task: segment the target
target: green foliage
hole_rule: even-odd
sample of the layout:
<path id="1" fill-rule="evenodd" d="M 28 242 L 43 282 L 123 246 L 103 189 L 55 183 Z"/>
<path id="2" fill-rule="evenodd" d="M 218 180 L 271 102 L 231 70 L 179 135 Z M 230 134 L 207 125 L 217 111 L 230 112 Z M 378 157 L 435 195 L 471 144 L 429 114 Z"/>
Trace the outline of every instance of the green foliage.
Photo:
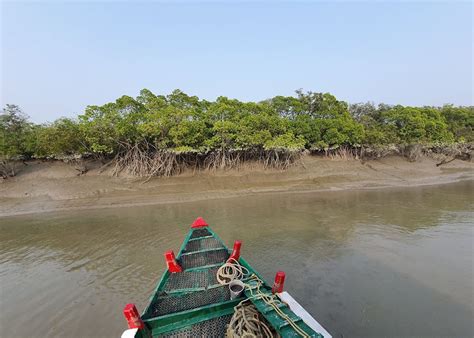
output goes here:
<path id="1" fill-rule="evenodd" d="M 290 123 L 290 128 L 293 133 L 297 136 L 302 138 L 305 142 L 305 147 L 311 148 L 322 140 L 320 126 L 317 120 L 313 118 L 307 114 L 300 114 L 293 119 Z"/>
<path id="2" fill-rule="evenodd" d="M 239 129 L 237 124 L 231 121 L 220 120 L 214 123 L 211 131 L 213 135 L 209 140 L 207 144 L 210 149 L 214 149 L 227 150 L 234 148 L 235 141 L 237 137 L 238 131 Z"/>
<path id="3" fill-rule="evenodd" d="M 28 158 L 32 156 L 36 147 L 35 131 L 35 127 L 32 123 L 28 122 L 28 116 L 16 105 L 7 104 L 0 115 L 0 156 L 5 159 L 18 158 Z"/>
<path id="4" fill-rule="evenodd" d="M 62 118 L 55 121 L 55 123 L 38 126 L 35 132 L 37 142 L 35 155 L 39 157 L 43 157 L 63 155 L 74 155 L 83 153 L 85 149 L 82 144 L 83 136 L 78 125 L 77 121 L 66 118 Z"/>
<path id="5" fill-rule="evenodd" d="M 117 127 L 120 117 L 115 109 L 115 105 L 112 103 L 101 106 L 88 106 L 86 109 L 85 114 L 79 116 L 79 122 L 80 130 L 84 136 L 84 140 L 88 147 L 89 152 L 101 154 L 110 154 L 118 149 L 118 144 L 121 140 L 119 138 L 119 131 Z"/>
<path id="6" fill-rule="evenodd" d="M 184 119 L 170 128 L 169 134 L 174 148 L 188 149 L 190 151 L 204 151 L 205 148 L 203 147 L 204 143 L 207 138 L 207 133 L 206 126 L 203 121 L 195 120 L 190 118 L 188 119 Z"/>
<path id="7" fill-rule="evenodd" d="M 268 150 L 276 150 L 274 149 L 282 150 L 286 150 L 295 151 L 304 149 L 305 142 L 303 138 L 299 137 L 295 137 L 293 133 L 287 132 L 267 141 L 264 148 Z"/>
<path id="8" fill-rule="evenodd" d="M 416 143 L 439 142 L 451 142 L 454 136 L 448 131 L 446 123 L 439 110 L 428 107 L 423 108 L 396 106 L 391 109 L 383 113 L 386 121 L 387 127 L 391 132 L 397 136 L 397 143 L 404 143 L 411 144 Z"/>
<path id="9" fill-rule="evenodd" d="M 222 154 L 233 150 L 246 151 L 299 151 L 303 149 L 325 149 L 343 146 L 354 147 L 366 145 L 466 142 L 473 142 L 474 115 L 472 107 L 418 107 L 390 106 L 382 104 L 377 107 L 371 103 L 349 105 L 330 94 L 298 91 L 296 96 L 279 96 L 260 102 L 245 102 L 220 96 L 213 103 L 177 90 L 168 95 L 156 95 L 144 88 L 137 97 L 123 96 L 114 101 L 100 106 L 96 105 L 88 106 L 85 111 L 77 120 L 63 118 L 49 124 L 33 125 L 17 106 L 7 104 L 0 118 L 0 150 L 5 158 L 37 156 L 44 157 L 89 153 L 109 156 L 122 153 L 133 147 L 142 153 L 165 150 L 174 153 L 191 153 L 208 154 L 214 152 Z"/>
<path id="10" fill-rule="evenodd" d="M 458 130 L 462 128 L 456 127 L 448 120 L 443 112 L 445 108 L 427 107 L 405 107 L 400 105 L 394 106 L 390 106 L 382 104 L 376 109 L 372 103 L 351 105 L 350 110 L 353 117 L 364 126 L 365 134 L 362 144 L 373 145 L 400 144 L 433 143 L 449 143 L 454 141 L 453 128 Z M 472 136 L 472 129 L 466 133 Z M 453 108 L 456 112 L 458 108 Z M 462 119 L 463 123 L 467 120 Z"/>
<path id="11" fill-rule="evenodd" d="M 441 113 L 444 117 L 447 123 L 449 131 L 452 133 L 456 141 L 461 142 L 474 142 L 474 107 L 455 107 L 452 105 L 446 105 L 441 108 Z"/>
<path id="12" fill-rule="evenodd" d="M 298 137 L 302 138 L 305 143 L 305 147 L 311 149 L 320 149 L 330 147 L 345 145 L 354 146 L 359 144 L 362 140 L 364 132 L 362 125 L 355 121 L 349 113 L 347 104 L 343 101 L 339 101 L 332 95 L 328 93 L 316 93 L 310 92 L 304 93 L 301 90 L 297 91 L 298 98 L 285 98 L 281 97 L 271 100 L 274 109 L 282 116 L 288 116 L 292 132 Z"/>

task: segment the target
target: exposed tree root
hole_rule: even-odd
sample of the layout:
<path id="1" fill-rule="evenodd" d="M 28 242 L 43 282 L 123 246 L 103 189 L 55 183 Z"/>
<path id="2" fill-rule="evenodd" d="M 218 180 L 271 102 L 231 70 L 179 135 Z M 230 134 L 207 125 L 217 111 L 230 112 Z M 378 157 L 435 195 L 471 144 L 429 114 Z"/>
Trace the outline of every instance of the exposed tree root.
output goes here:
<path id="1" fill-rule="evenodd" d="M 143 142 L 132 145 L 122 143 L 121 150 L 108 166 L 112 166 L 112 175 L 123 173 L 132 176 L 149 178 L 154 177 L 165 177 L 177 175 L 185 169 L 206 170 L 238 169 L 246 163 L 258 163 L 266 169 L 286 169 L 298 161 L 302 155 L 302 151 L 292 151 L 284 149 L 270 149 L 257 148 L 242 150 L 229 150 L 221 149 L 204 153 L 194 152 L 175 152 L 171 150 L 158 149 L 150 143 Z M 471 160 L 473 145 L 440 146 L 418 145 L 393 145 L 378 148 L 362 147 L 342 147 L 317 151 L 312 151 L 312 154 L 320 154 L 335 159 L 352 160 L 356 159 L 365 160 L 380 158 L 392 155 L 398 155 L 406 157 L 411 162 L 419 160 L 423 155 L 443 160 L 439 165 L 448 163 L 447 156 L 465 160 Z"/>
<path id="2" fill-rule="evenodd" d="M 14 177 L 16 174 L 16 168 L 15 164 L 11 161 L 5 160 L 0 160 L 0 175 L 3 179 L 7 179 L 9 177 Z"/>
<path id="3" fill-rule="evenodd" d="M 329 148 L 322 150 L 315 150 L 311 151 L 311 154 L 316 155 L 323 155 L 333 159 L 352 160 L 361 158 L 364 148 L 351 147 L 347 146 L 343 146 L 341 147 L 333 148 Z"/>
<path id="4" fill-rule="evenodd" d="M 86 174 L 89 170 L 89 169 L 86 164 L 82 159 L 75 159 L 71 161 L 70 162 L 70 163 L 78 173 L 77 175 L 80 176 Z"/>
<path id="5" fill-rule="evenodd" d="M 124 145 L 122 150 L 113 161 L 112 168 L 112 174 L 115 175 L 122 173 L 133 176 L 148 178 L 158 176 L 164 177 L 173 176 L 178 174 L 187 168 L 198 170 L 236 169 L 241 167 L 244 163 L 253 162 L 260 163 L 265 168 L 285 169 L 292 165 L 300 158 L 302 152 L 276 149 L 272 150 L 261 149 L 239 150 L 223 150 L 211 151 L 206 153 L 190 152 L 179 153 L 168 150 L 156 149 L 154 146 L 146 143 L 131 145 Z"/>
<path id="6" fill-rule="evenodd" d="M 373 147 L 339 147 L 334 149 L 314 150 L 310 153 L 314 155 L 321 155 L 329 157 L 333 159 L 345 159 L 343 160 L 359 159 L 363 161 L 395 155 L 406 157 L 408 161 L 413 162 L 420 160 L 424 156 L 426 156 L 441 161 L 437 166 L 449 163 L 455 159 L 470 161 L 474 158 L 474 144 L 435 145 L 423 145 L 419 144 L 403 145 L 392 145 Z"/>
<path id="7" fill-rule="evenodd" d="M 447 164 L 454 161 L 457 158 L 455 157 L 449 160 L 445 159 L 441 161 L 442 162 L 436 164 L 437 168 L 438 167 L 442 165 Z"/>

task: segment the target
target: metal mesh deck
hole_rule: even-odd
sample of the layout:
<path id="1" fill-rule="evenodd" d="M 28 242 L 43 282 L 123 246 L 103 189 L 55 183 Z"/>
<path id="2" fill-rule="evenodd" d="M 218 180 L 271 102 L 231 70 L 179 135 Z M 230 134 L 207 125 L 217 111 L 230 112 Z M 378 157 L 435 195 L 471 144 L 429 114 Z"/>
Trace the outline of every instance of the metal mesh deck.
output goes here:
<path id="1" fill-rule="evenodd" d="M 172 291 L 185 289 L 200 288 L 206 288 L 210 286 L 218 283 L 217 280 L 216 274 L 219 267 L 195 271 L 186 271 L 179 273 L 170 274 L 169 278 L 163 289 L 165 291 Z"/>
<path id="2" fill-rule="evenodd" d="M 230 300 L 230 292 L 228 286 L 221 286 L 202 291 L 196 291 L 183 294 L 169 295 L 162 294 L 151 305 L 151 312 L 150 310 L 151 317 L 159 316 L 171 313 L 179 312 L 192 309 L 203 306 L 226 301 Z"/>
<path id="3" fill-rule="evenodd" d="M 213 237 L 208 237 L 210 238 L 205 238 L 193 240 L 188 242 L 183 252 L 187 253 L 189 252 L 193 252 L 201 250 L 209 249 L 224 248 L 223 244 L 220 241 Z"/>
<path id="4" fill-rule="evenodd" d="M 221 304 L 230 300 L 230 292 L 228 286 L 222 286 L 218 284 L 216 274 L 218 269 L 229 257 L 229 253 L 224 244 L 210 231 L 206 228 L 198 228 L 193 230 L 177 260 L 183 271 L 176 273 L 169 273 L 142 318 L 147 319 L 159 320 L 163 316 L 176 314 L 206 306 L 212 306 Z M 225 337 L 226 325 L 230 322 L 231 315 L 226 315 L 203 321 L 187 327 L 185 322 L 177 322 L 176 331 L 163 334 L 158 337 Z M 213 316 L 220 315 L 216 312 Z"/>
<path id="5" fill-rule="evenodd" d="M 231 319 L 232 315 L 226 315 L 219 317 L 201 322 L 180 330 L 166 334 L 158 336 L 164 338 L 180 338 L 203 337 L 225 337 L 226 327 L 229 323 Z"/>
<path id="6" fill-rule="evenodd" d="M 224 263 L 228 259 L 229 255 L 228 251 L 225 248 L 220 250 L 201 252 L 195 253 L 181 256 L 180 260 L 180 264 L 184 270 L 191 268 L 199 267 L 209 265 L 220 263 Z"/>
<path id="7" fill-rule="evenodd" d="M 211 234 L 207 229 L 203 228 L 204 229 L 197 229 L 193 230 L 193 232 L 190 238 L 191 239 L 207 236 L 210 236 Z"/>

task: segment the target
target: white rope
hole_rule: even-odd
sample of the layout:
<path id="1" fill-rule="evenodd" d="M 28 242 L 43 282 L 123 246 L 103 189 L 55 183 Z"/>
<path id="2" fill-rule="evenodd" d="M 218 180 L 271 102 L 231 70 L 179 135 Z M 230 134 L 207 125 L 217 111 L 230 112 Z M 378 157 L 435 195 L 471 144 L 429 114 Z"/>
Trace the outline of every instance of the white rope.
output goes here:
<path id="1" fill-rule="evenodd" d="M 231 281 L 236 280 L 240 280 L 244 279 L 248 277 L 249 273 L 248 269 L 239 264 L 237 260 L 230 258 L 227 262 L 218 269 L 216 277 L 219 284 L 224 285 L 228 285 Z"/>
<path id="2" fill-rule="evenodd" d="M 229 324 L 228 324 L 226 332 L 226 337 L 231 338 L 245 337 L 252 338 L 260 337 L 267 338 L 273 338 L 274 336 L 273 332 L 260 317 L 261 315 L 253 304 L 243 304 L 249 300 L 244 300 L 234 307 L 234 313 Z"/>
<path id="3" fill-rule="evenodd" d="M 297 333 L 303 337 L 311 337 L 302 329 L 286 314 L 277 306 L 282 302 L 273 294 L 266 294 L 259 289 L 264 282 L 254 274 L 250 276 L 249 270 L 241 265 L 237 260 L 231 258 L 223 265 L 218 270 L 216 276 L 220 285 L 227 285 L 234 280 L 238 280 L 247 279 L 256 283 L 254 287 L 244 282 L 245 287 L 249 290 L 251 297 L 240 302 L 234 309 L 235 311 L 227 330 L 227 337 L 233 338 L 236 337 L 247 337 L 251 338 L 258 337 L 273 337 L 272 331 L 269 328 L 259 317 L 259 311 L 252 305 L 242 305 L 251 298 L 260 299 L 273 308 L 278 315 L 289 323 Z"/>

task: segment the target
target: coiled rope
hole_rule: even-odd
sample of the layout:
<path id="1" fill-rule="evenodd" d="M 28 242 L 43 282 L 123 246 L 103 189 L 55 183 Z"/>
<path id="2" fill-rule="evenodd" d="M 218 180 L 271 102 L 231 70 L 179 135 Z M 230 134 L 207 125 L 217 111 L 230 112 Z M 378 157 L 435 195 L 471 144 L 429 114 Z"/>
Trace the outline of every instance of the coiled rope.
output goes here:
<path id="1" fill-rule="evenodd" d="M 303 337 L 308 338 L 312 337 L 302 329 L 286 314 L 282 311 L 278 305 L 282 303 L 275 295 L 262 292 L 260 288 L 263 284 L 262 280 L 254 274 L 249 276 L 249 270 L 239 264 L 237 260 L 231 258 L 223 265 L 218 270 L 216 276 L 220 285 L 227 285 L 233 280 L 237 279 L 243 281 L 244 279 L 248 282 L 244 284 L 246 289 L 250 292 L 251 296 L 238 304 L 234 309 L 235 311 L 227 330 L 227 337 L 245 337 L 247 338 L 262 337 L 266 338 L 274 336 L 270 329 L 259 317 L 259 313 L 255 306 L 250 304 L 243 304 L 251 299 L 260 299 L 273 308 L 278 315 L 290 324 L 297 333 Z M 250 285 L 253 281 L 254 286 Z"/>
<path id="2" fill-rule="evenodd" d="M 252 338 L 256 337 L 271 338 L 275 336 L 272 331 L 260 317 L 261 315 L 253 304 L 243 304 L 249 300 L 244 300 L 234 307 L 234 313 L 229 324 L 228 324 L 226 332 L 226 337 L 230 338 L 245 337 Z"/>
<path id="3" fill-rule="evenodd" d="M 249 273 L 248 269 L 240 265 L 238 261 L 232 258 L 230 258 L 227 262 L 218 269 L 216 277 L 219 284 L 224 285 L 228 285 L 231 281 L 236 280 L 242 280 L 248 277 Z"/>

